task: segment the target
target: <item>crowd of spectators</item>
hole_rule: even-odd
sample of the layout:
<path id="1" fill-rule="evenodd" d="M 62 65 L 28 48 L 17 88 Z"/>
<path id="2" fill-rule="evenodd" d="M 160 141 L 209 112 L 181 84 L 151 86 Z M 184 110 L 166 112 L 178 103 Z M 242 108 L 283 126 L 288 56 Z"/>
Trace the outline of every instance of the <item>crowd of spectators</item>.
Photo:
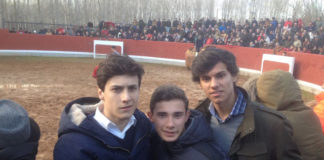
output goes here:
<path id="1" fill-rule="evenodd" d="M 319 18 L 311 23 L 305 24 L 302 19 L 292 20 L 293 19 L 282 20 L 278 21 L 274 16 L 272 19 L 267 18 L 258 20 L 254 19 L 250 20 L 245 20 L 243 23 L 239 22 L 235 22 L 231 19 L 227 20 L 203 19 L 193 21 L 189 20 L 185 21 L 181 21 L 178 19 L 170 20 L 149 20 L 146 22 L 134 18 L 132 24 L 117 24 L 110 22 L 100 22 L 96 28 L 91 22 L 84 26 L 59 27 L 55 29 L 45 29 L 38 31 L 34 31 L 35 33 L 52 35 L 53 34 L 63 35 L 82 36 L 109 38 L 130 39 L 141 40 L 164 41 L 175 42 L 194 43 L 198 48 L 205 44 L 231 45 L 258 48 L 267 48 L 274 49 L 278 51 L 292 51 L 319 54 L 324 54 L 324 21 Z"/>

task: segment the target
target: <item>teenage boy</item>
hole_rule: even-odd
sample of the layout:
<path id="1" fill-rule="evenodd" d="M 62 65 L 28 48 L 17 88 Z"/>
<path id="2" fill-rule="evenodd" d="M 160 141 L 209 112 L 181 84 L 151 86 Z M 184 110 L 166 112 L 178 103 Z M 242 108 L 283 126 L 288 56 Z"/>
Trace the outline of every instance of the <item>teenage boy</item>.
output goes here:
<path id="1" fill-rule="evenodd" d="M 199 83 L 201 88 L 208 97 L 200 103 L 196 109 L 202 112 L 209 123 L 213 131 L 214 145 L 220 147 L 225 151 L 227 158 L 234 159 L 267 159 L 276 160 L 301 159 L 300 154 L 293 139 L 293 133 L 290 125 L 285 117 L 275 111 L 251 102 L 245 90 L 235 85 L 237 80 L 239 70 L 236 64 L 235 56 L 231 52 L 217 48 L 213 46 L 208 46 L 193 60 L 192 71 L 193 81 Z"/>
<path id="2" fill-rule="evenodd" d="M 157 88 L 152 95 L 150 103 L 150 112 L 148 112 L 148 116 L 154 124 L 156 133 L 153 134 L 152 143 L 152 159 L 157 160 L 166 160 L 170 159 L 175 160 L 222 160 L 223 158 L 222 154 L 217 149 L 213 149 L 211 144 L 212 140 L 212 132 L 205 119 L 201 113 L 197 111 L 190 111 L 188 108 L 188 100 L 183 90 L 174 85 L 164 85 Z"/>
<path id="3" fill-rule="evenodd" d="M 87 160 L 98 159 L 102 160 L 106 159 L 113 160 L 145 160 L 149 158 L 150 138 L 152 127 L 150 122 L 143 113 L 136 109 L 138 104 L 141 80 L 144 72 L 143 68 L 133 60 L 128 57 L 117 55 L 112 55 L 100 64 L 96 76 L 99 99 L 90 97 L 81 98 L 73 101 L 68 104 L 62 113 L 59 130 L 59 138 L 54 149 L 54 160 L 71 160 L 78 159 Z"/>

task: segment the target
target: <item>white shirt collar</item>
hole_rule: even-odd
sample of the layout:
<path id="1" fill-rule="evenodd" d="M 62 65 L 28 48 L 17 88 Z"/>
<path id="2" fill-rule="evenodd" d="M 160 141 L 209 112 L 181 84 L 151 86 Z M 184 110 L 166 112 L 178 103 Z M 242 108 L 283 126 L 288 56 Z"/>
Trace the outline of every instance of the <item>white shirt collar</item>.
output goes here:
<path id="1" fill-rule="evenodd" d="M 98 106 L 95 113 L 94 118 L 100 125 L 101 126 L 106 130 L 112 134 L 116 136 L 121 139 L 124 139 L 126 133 L 130 128 L 133 124 L 135 127 L 136 123 L 136 119 L 134 115 L 132 115 L 129 121 L 122 131 L 120 131 L 116 124 L 110 120 L 101 112 L 99 108 L 101 106 Z"/>

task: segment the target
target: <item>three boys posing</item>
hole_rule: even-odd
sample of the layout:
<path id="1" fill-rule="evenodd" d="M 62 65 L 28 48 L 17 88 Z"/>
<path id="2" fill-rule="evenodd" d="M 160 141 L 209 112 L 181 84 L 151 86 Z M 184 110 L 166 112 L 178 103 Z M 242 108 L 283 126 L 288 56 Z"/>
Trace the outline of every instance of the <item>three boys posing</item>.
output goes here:
<path id="1" fill-rule="evenodd" d="M 155 101 L 152 95 L 153 106 L 149 115 L 150 119 L 155 123 L 156 131 L 162 139 L 161 144 L 165 144 L 166 158 L 173 157 L 180 159 L 185 157 L 200 156 L 210 160 L 207 152 L 199 151 L 194 145 L 202 143 L 208 145 L 221 155 L 217 150 L 220 146 L 230 159 L 248 158 L 273 159 L 299 159 L 299 153 L 291 137 L 291 128 L 285 119 L 271 110 L 265 109 L 250 103 L 244 91 L 235 86 L 238 71 L 235 61 L 235 57 L 229 52 L 213 48 L 208 48 L 196 58 L 193 64 L 193 80 L 198 82 L 208 97 L 197 109 L 204 113 L 204 118 L 198 111 L 189 111 L 185 102 L 181 98 L 161 99 L 161 101 Z M 82 98 L 74 101 L 67 105 L 62 115 L 59 132 L 59 139 L 54 150 L 54 159 L 148 159 L 150 144 L 151 125 L 143 114 L 136 109 L 138 100 L 141 77 L 144 72 L 142 68 L 135 71 L 130 69 L 138 68 L 136 63 L 128 57 L 118 56 L 110 56 L 106 62 L 100 64 L 97 77 L 99 99 L 93 98 Z M 206 137 L 195 136 L 202 139 L 194 143 L 185 139 L 186 133 L 207 132 Z M 169 152 L 170 148 L 177 149 L 181 141 L 184 145 L 182 152 Z M 202 117 L 197 127 L 191 128 L 195 117 Z M 227 61 L 235 68 L 233 73 Z M 207 124 L 204 130 L 199 129 L 203 124 Z M 207 122 L 203 122 L 206 117 Z M 192 154 L 195 150 L 197 154 Z M 179 106 L 174 108 L 170 106 Z M 161 109 L 167 110 L 161 112 Z"/>

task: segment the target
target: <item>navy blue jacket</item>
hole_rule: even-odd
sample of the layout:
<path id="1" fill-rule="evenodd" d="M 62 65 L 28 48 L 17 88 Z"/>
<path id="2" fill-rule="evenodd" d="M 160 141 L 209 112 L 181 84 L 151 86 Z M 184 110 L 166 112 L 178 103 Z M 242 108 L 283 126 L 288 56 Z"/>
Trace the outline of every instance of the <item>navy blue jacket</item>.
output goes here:
<path id="1" fill-rule="evenodd" d="M 101 160 L 145 160 L 149 158 L 150 139 L 152 127 L 150 122 L 143 113 L 138 110 L 135 111 L 134 115 L 137 121 L 134 129 L 133 139 L 132 146 L 130 150 L 124 147 L 122 140 L 113 135 L 100 126 L 93 117 L 95 110 L 98 105 L 99 99 L 87 97 L 85 98 L 81 98 L 69 103 L 64 110 L 61 116 L 59 131 L 59 138 L 54 149 L 54 160 L 88 160 L 92 159 Z M 126 136 L 130 133 L 127 131 Z"/>
<path id="2" fill-rule="evenodd" d="M 151 155 L 153 160 L 223 160 L 225 157 L 223 152 L 221 152 L 219 148 L 215 148 L 212 144 L 213 140 L 213 136 L 212 131 L 204 117 L 203 114 L 196 110 L 192 110 L 189 118 L 185 125 L 186 125 L 185 129 L 178 139 L 174 142 L 168 142 L 170 143 L 165 142 L 160 138 L 156 132 L 153 134 L 152 143 L 152 151 Z"/>

